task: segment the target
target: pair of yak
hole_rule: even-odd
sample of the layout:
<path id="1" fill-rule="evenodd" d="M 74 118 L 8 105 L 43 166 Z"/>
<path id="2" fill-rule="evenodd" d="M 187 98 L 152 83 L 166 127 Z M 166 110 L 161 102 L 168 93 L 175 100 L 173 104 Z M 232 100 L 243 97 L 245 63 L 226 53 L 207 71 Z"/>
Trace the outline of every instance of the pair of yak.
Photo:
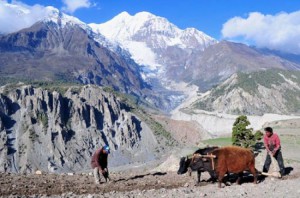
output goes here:
<path id="1" fill-rule="evenodd" d="M 179 166 L 178 174 L 183 174 L 189 171 L 197 171 L 197 182 L 200 183 L 201 172 L 208 171 L 212 179 L 218 179 L 218 186 L 221 187 L 225 174 L 234 173 L 238 175 L 237 183 L 240 184 L 243 176 L 243 171 L 250 171 L 254 178 L 254 183 L 257 184 L 257 172 L 255 168 L 255 156 L 253 151 L 249 149 L 244 148 L 235 146 L 221 147 L 210 147 L 198 150 L 193 154 L 192 158 L 185 157 L 181 158 Z"/>

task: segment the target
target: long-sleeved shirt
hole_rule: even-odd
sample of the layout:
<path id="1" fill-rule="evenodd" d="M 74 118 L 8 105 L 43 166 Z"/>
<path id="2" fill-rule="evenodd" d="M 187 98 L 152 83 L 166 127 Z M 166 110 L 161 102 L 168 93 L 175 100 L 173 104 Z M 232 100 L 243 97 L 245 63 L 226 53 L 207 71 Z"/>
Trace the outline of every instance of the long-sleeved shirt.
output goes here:
<path id="1" fill-rule="evenodd" d="M 103 153 L 103 148 L 99 148 L 101 149 L 96 150 L 96 152 L 94 153 L 92 157 L 91 164 L 92 168 L 94 168 L 99 167 L 102 171 L 105 168 L 107 168 L 107 160 L 108 154 Z"/>
<path id="2" fill-rule="evenodd" d="M 270 151 L 275 153 L 276 152 L 280 149 L 281 145 L 280 144 L 280 140 L 277 134 L 273 133 L 269 138 L 267 135 L 264 135 L 264 145 L 267 151 L 270 152 Z"/>

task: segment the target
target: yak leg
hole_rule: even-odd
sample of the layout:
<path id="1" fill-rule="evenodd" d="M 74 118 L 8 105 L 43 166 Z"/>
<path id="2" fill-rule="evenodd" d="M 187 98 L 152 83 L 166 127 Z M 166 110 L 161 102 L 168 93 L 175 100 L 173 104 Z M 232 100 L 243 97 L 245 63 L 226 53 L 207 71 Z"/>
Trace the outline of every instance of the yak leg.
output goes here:
<path id="1" fill-rule="evenodd" d="M 208 172 L 210 176 L 210 178 L 206 181 L 209 182 L 215 182 L 216 180 L 216 176 L 214 172 L 212 171 L 208 171 Z"/>
<path id="2" fill-rule="evenodd" d="M 243 172 L 239 172 L 241 173 L 238 173 L 238 178 L 236 182 L 239 186 L 241 184 L 241 180 L 243 176 Z"/>
<path id="3" fill-rule="evenodd" d="M 218 187 L 221 188 L 221 183 L 222 185 L 223 179 L 224 177 L 226 172 L 219 172 L 218 177 Z"/>
<path id="4" fill-rule="evenodd" d="M 192 170 L 189 166 L 188 169 L 188 173 L 191 178 L 192 172 Z"/>
<path id="5" fill-rule="evenodd" d="M 254 164 L 252 166 L 251 165 L 249 169 L 252 174 L 254 178 L 254 182 L 252 183 L 257 184 L 257 174 Z"/>
<path id="6" fill-rule="evenodd" d="M 199 169 L 197 172 L 197 183 L 200 183 L 201 171 Z"/>

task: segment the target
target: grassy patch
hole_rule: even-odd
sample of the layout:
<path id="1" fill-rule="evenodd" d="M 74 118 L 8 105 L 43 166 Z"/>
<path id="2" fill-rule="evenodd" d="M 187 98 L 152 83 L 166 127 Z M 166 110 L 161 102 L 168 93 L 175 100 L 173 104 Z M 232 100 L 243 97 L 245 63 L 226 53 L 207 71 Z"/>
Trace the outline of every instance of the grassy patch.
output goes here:
<path id="1" fill-rule="evenodd" d="M 74 92 L 77 92 L 81 90 L 82 85 L 74 83 L 69 83 L 63 82 L 57 81 L 59 82 L 49 82 L 39 81 L 41 82 L 36 81 L 36 82 L 29 83 L 34 87 L 37 88 L 41 88 L 49 91 L 50 92 L 56 91 L 62 95 L 64 95 L 71 86 L 73 90 L 74 88 Z M 73 86 L 74 86 L 76 87 L 72 87 Z"/>
<path id="2" fill-rule="evenodd" d="M 23 85 L 31 85 L 35 88 L 41 88 L 50 92 L 56 91 L 61 94 L 64 95 L 71 86 L 74 92 L 79 92 L 81 89 L 83 85 L 75 82 L 55 81 L 41 81 L 23 80 L 19 80 L 11 78 L 6 78 L 0 77 L 0 86 L 6 85 L 5 86 L 5 90 L 4 88 L 3 94 L 6 95 L 11 91 L 15 90 L 21 86 L 21 85 L 17 83 L 21 82 L 25 84 Z"/>
<path id="3" fill-rule="evenodd" d="M 40 123 L 42 123 L 42 124 L 44 128 L 48 128 L 48 115 L 44 112 L 40 112 L 37 114 L 37 118 Z"/>
<path id="4" fill-rule="evenodd" d="M 161 124 L 151 117 L 151 115 L 150 115 L 141 109 L 134 109 L 133 112 L 143 121 L 149 126 L 156 136 L 165 138 L 167 147 L 168 146 L 175 146 L 176 144 L 176 140 L 172 137 L 171 133 L 166 130 Z"/>
<path id="5" fill-rule="evenodd" d="M 210 139 L 202 141 L 203 144 L 207 144 L 211 146 L 228 146 L 232 145 L 232 142 L 231 137 L 224 137 L 220 138 Z"/>
<path id="6" fill-rule="evenodd" d="M 0 76 L 0 86 L 6 85 L 7 84 L 11 84 L 9 83 L 14 84 L 16 84 L 21 81 L 19 79 L 15 79 L 13 78 Z"/>
<path id="7" fill-rule="evenodd" d="M 133 109 L 138 109 L 142 107 L 148 107 L 155 108 L 150 103 L 140 97 L 136 95 L 133 95 L 120 92 L 115 90 L 111 87 L 103 87 L 103 91 L 110 93 L 114 95 L 118 98 L 120 99 L 120 101 L 128 105 L 128 107 L 135 108 Z"/>

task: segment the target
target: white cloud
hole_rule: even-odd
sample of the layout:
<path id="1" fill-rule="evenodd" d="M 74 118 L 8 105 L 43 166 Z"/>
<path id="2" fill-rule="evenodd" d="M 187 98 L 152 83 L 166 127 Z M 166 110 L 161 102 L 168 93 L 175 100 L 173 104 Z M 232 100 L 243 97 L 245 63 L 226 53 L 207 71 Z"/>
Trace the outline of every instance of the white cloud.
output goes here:
<path id="1" fill-rule="evenodd" d="M 223 24 L 222 33 L 223 37 L 227 39 L 234 39 L 238 38 L 247 43 L 253 43 L 259 47 L 265 47 L 271 49 L 278 50 L 291 53 L 300 54 L 300 11 L 296 11 L 298 12 L 286 13 L 282 12 L 275 15 L 265 15 L 258 12 L 251 12 L 247 18 L 236 17 L 232 18 Z"/>
<path id="2" fill-rule="evenodd" d="M 45 7 L 37 4 L 32 6 L 27 5 L 17 1 L 11 1 L 13 2 L 9 3 L 6 1 L 0 0 L 0 33 L 9 33 L 14 32 L 32 25 L 36 22 L 43 19 L 49 12 L 49 10 Z"/>
<path id="3" fill-rule="evenodd" d="M 92 2 L 91 4 L 90 0 L 63 0 L 63 2 L 65 5 L 62 9 L 67 12 L 72 13 L 76 11 L 77 9 L 82 8 L 88 8 L 92 6 Z"/>

